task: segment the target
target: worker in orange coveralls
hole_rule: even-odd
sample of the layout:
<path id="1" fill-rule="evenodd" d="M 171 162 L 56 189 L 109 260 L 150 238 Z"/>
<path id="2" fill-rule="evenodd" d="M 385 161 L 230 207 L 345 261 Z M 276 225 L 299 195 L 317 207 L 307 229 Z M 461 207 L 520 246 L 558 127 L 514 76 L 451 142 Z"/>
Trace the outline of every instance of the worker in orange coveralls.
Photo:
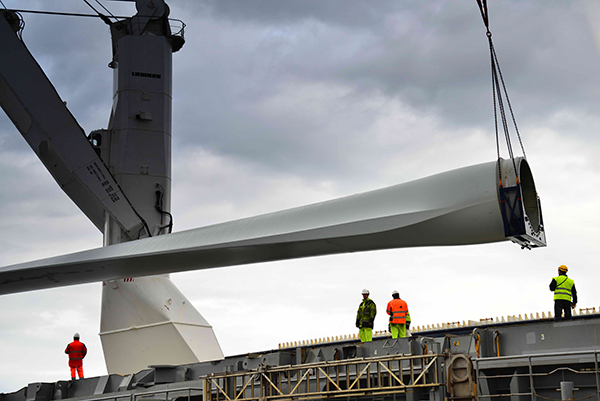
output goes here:
<path id="1" fill-rule="evenodd" d="M 75 333 L 73 342 L 69 343 L 64 352 L 69 355 L 69 365 L 71 373 L 71 379 L 76 381 L 76 370 L 80 380 L 84 378 L 83 367 L 83 359 L 87 353 L 87 349 L 84 343 L 79 341 L 80 337 L 79 333 Z"/>

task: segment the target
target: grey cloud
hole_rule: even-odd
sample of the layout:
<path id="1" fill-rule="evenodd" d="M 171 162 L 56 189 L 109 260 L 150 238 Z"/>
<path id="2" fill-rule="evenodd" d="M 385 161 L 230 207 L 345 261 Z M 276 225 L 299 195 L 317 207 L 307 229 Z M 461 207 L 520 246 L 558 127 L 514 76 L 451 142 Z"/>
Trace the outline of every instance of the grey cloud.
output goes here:
<path id="1" fill-rule="evenodd" d="M 184 5 L 201 14 L 208 12 L 216 18 L 224 18 L 234 21 L 253 21 L 259 24 L 267 23 L 293 23 L 299 20 L 315 18 L 330 23 L 336 23 L 342 25 L 367 26 L 381 20 L 382 16 L 397 9 L 398 5 L 391 2 L 374 2 L 366 0 L 355 1 L 350 7 L 347 2 L 338 0 L 330 1 L 308 0 L 300 2 L 284 2 L 273 0 L 263 0 L 247 2 L 241 2 L 234 0 L 207 0 Z"/>
<path id="2" fill-rule="evenodd" d="M 493 116 L 488 45 L 480 15 L 474 3 L 436 2 L 421 7 L 402 3 L 359 3 L 351 12 L 337 2 L 294 2 L 284 11 L 281 2 L 246 2 L 238 8 L 231 2 L 204 3 L 214 8 L 196 29 L 203 34 L 192 35 L 188 45 L 201 61 L 192 78 L 179 78 L 195 90 L 179 102 L 199 124 L 185 130 L 176 140 L 181 146 L 192 141 L 185 132 L 193 132 L 204 146 L 217 152 L 247 159 L 283 172 L 296 170 L 319 177 L 357 176 L 362 168 L 361 162 L 382 158 L 382 148 L 371 148 L 365 134 L 381 117 L 376 110 L 365 108 L 365 114 L 357 113 L 363 101 L 381 94 L 412 109 L 417 119 L 432 118 L 458 138 L 473 129 L 482 129 L 493 137 Z M 547 2 L 542 9 L 533 2 L 502 1 L 490 5 L 491 25 L 497 52 L 515 113 L 522 133 L 557 114 L 578 110 L 583 113 L 598 102 L 595 46 L 580 9 L 575 5 L 562 2 Z M 305 119 L 273 103 L 270 115 L 260 114 L 259 104 L 283 96 L 290 83 L 307 87 L 315 83 L 346 88 L 349 93 L 319 105 L 328 118 L 313 114 L 306 104 L 316 100 L 299 96 L 297 110 L 306 110 Z M 432 142 L 432 131 L 425 131 L 417 126 L 413 132 L 397 133 L 414 138 L 386 157 L 396 158 L 414 151 L 418 144 Z M 340 124 L 338 133 L 327 132 L 328 125 Z M 355 9 L 366 15 L 363 19 L 350 17 Z M 578 130 L 577 135 L 588 136 L 587 130 Z M 583 83 L 582 76 L 595 82 Z M 331 11 L 336 7 L 342 11 L 336 14 Z M 363 159 L 349 156 L 361 154 Z"/>

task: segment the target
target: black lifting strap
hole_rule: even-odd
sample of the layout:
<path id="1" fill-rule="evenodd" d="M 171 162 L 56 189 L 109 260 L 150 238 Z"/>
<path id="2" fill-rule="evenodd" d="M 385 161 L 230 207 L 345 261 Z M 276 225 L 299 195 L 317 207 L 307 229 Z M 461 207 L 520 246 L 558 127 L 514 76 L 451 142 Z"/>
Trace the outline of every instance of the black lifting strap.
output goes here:
<path id="1" fill-rule="evenodd" d="M 488 39 L 490 51 L 492 78 L 492 85 L 494 109 L 497 155 L 500 160 L 500 151 L 498 125 L 498 119 L 497 115 L 499 111 L 501 117 L 504 134 L 510 159 L 512 160 L 513 166 L 516 174 L 517 170 L 511 143 L 509 129 L 506 116 L 502 94 L 503 92 L 507 103 L 521 148 L 524 157 L 526 157 L 523 145 L 516 121 L 508 95 L 492 40 L 492 35 L 489 29 L 489 20 L 487 4 L 487 0 L 476 0 L 479 7 L 486 30 L 486 35 Z M 517 182 L 520 180 L 517 175 Z M 502 180 L 499 185 L 502 186 Z"/>
<path id="2" fill-rule="evenodd" d="M 480 10 L 487 32 L 489 32 L 489 22 L 487 4 L 487 0 L 476 0 L 479 6 Z"/>

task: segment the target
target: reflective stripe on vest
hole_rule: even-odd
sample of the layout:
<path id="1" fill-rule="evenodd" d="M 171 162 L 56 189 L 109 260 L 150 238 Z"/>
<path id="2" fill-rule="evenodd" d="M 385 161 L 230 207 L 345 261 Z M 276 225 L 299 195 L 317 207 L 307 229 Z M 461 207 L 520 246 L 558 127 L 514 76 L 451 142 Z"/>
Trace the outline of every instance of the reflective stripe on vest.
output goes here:
<path id="1" fill-rule="evenodd" d="M 573 280 L 565 276 L 553 277 L 557 284 L 556 288 L 554 292 L 554 300 L 563 300 L 572 301 L 572 288 L 574 284 Z"/>
<path id="2" fill-rule="evenodd" d="M 82 360 L 85 356 L 87 354 L 87 350 L 86 345 L 78 341 L 73 341 L 73 342 L 69 344 L 65 350 L 65 353 L 67 353 L 70 361 Z"/>
<path id="3" fill-rule="evenodd" d="M 394 299 L 388 303 L 388 307 L 387 312 L 390 316 L 389 323 L 402 324 L 406 323 L 408 314 L 408 308 L 406 302 L 400 299 Z"/>

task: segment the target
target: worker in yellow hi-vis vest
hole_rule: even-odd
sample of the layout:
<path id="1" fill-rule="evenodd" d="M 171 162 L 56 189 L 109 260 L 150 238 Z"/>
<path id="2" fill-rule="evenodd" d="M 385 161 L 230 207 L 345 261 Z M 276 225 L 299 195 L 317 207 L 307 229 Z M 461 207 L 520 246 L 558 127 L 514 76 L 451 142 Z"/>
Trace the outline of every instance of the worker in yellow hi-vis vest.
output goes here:
<path id="1" fill-rule="evenodd" d="M 577 293 L 574 281 L 570 278 L 567 277 L 568 267 L 562 264 L 558 269 L 558 276 L 553 278 L 550 284 L 550 290 L 554 292 L 554 313 L 555 321 L 559 321 L 562 320 L 562 314 L 564 310 L 564 319 L 568 320 L 572 318 L 571 308 L 575 309 L 577 302 Z"/>

